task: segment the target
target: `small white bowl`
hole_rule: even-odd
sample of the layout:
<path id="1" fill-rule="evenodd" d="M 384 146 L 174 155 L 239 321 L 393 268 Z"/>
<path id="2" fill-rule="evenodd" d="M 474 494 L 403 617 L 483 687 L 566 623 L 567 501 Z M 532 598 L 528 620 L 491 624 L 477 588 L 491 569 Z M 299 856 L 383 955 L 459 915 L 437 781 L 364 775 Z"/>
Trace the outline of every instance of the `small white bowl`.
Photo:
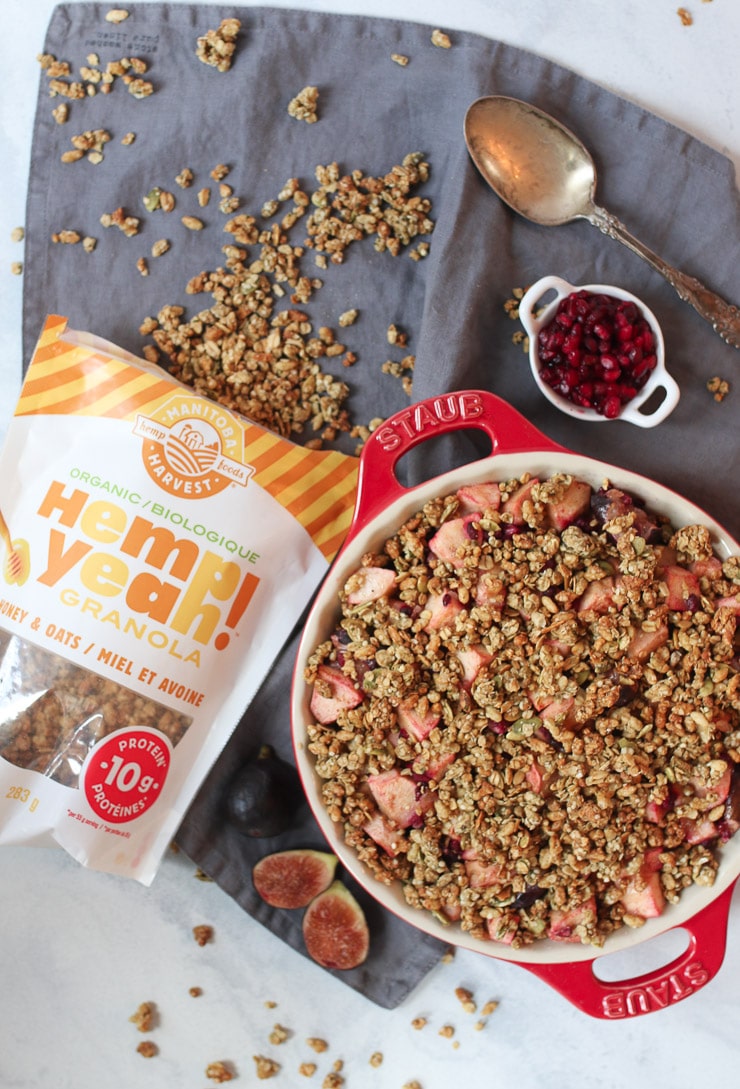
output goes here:
<path id="1" fill-rule="evenodd" d="M 546 276 L 537 281 L 526 292 L 519 303 L 519 318 L 529 338 L 529 357 L 532 373 L 539 388 L 548 401 L 563 412 L 575 418 L 591 422 L 612 422 L 612 418 L 608 418 L 594 409 L 578 406 L 554 390 L 542 379 L 538 354 L 538 333 L 552 321 L 561 299 L 577 291 L 608 295 L 623 300 L 633 302 L 650 325 L 655 339 L 657 363 L 645 385 L 633 399 L 625 404 L 614 420 L 626 421 L 644 428 L 656 426 L 666 418 L 677 405 L 680 395 L 679 386 L 665 368 L 665 347 L 661 328 L 654 314 L 640 299 L 626 291 L 610 285 L 593 285 L 575 286 L 556 276 Z M 665 392 L 662 401 L 650 411 L 642 412 L 641 408 L 660 388 Z M 544 296 L 554 291 L 556 296 L 539 312 L 534 314 Z"/>

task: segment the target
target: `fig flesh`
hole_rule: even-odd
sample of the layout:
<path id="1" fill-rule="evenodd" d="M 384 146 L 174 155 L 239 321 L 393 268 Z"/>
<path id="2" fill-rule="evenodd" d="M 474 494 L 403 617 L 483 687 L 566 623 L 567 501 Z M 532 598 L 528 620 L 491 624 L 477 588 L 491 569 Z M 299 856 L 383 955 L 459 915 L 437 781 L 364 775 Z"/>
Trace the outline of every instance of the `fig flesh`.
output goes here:
<path id="1" fill-rule="evenodd" d="M 290 849 L 264 856 L 253 867 L 252 876 L 255 889 L 264 901 L 274 907 L 292 909 L 305 907 L 332 885 L 337 864 L 337 857 L 330 853 L 309 849 Z"/>
<path id="2" fill-rule="evenodd" d="M 369 950 L 369 930 L 362 908 L 351 893 L 341 881 L 335 880 L 327 890 L 313 899 L 308 906 L 304 915 L 302 927 L 306 949 L 312 959 L 325 968 L 347 970 L 358 967 L 365 961 Z"/>
<path id="3" fill-rule="evenodd" d="M 226 799 L 226 811 L 230 823 L 244 835 L 256 838 L 267 838 L 276 836 L 288 830 L 304 798 L 298 774 L 294 767 L 276 755 L 271 746 L 263 745 L 256 757 L 244 764 L 235 774 L 228 788 Z"/>

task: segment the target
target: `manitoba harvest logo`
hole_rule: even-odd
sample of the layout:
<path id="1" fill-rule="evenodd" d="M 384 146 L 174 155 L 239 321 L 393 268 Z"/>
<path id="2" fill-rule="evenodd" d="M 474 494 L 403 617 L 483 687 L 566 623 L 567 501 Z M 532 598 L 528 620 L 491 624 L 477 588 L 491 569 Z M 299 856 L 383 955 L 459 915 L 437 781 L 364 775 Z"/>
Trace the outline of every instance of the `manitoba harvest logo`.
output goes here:
<path id="1" fill-rule="evenodd" d="M 167 400 L 151 417 L 138 415 L 133 433 L 142 439 L 142 458 L 148 474 L 157 485 L 169 494 L 185 498 L 198 498 L 219 493 L 232 483 L 245 488 L 255 470 L 238 459 L 244 447 L 244 431 L 239 421 L 213 403 L 179 393 Z"/>

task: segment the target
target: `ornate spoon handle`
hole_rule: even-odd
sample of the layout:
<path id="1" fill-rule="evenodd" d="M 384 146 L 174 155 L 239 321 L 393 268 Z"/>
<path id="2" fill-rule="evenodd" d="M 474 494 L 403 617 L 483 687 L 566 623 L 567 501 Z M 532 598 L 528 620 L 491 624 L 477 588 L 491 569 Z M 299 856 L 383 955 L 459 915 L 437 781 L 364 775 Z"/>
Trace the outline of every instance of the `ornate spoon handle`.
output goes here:
<path id="1" fill-rule="evenodd" d="M 734 348 L 740 349 L 740 309 L 728 303 L 696 279 L 671 266 L 632 235 L 616 217 L 598 206 L 594 206 L 592 212 L 586 218 L 608 236 L 620 242 L 645 260 L 666 279 L 682 300 L 689 303 L 703 319 L 709 322 L 721 338 Z"/>

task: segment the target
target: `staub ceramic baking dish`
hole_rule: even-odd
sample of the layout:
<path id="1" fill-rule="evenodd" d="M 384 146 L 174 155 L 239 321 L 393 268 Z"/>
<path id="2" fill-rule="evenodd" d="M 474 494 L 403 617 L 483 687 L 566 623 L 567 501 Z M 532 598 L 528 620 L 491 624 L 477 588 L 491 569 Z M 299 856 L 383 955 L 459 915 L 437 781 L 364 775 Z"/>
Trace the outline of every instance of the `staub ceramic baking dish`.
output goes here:
<path id="1" fill-rule="evenodd" d="M 527 472 L 541 477 L 557 472 L 571 473 L 599 488 L 605 477 L 616 486 L 641 497 L 648 506 L 678 525 L 698 523 L 708 526 L 721 559 L 740 551 L 740 545 L 704 511 L 667 488 L 643 476 L 574 453 L 550 441 L 507 403 L 485 391 L 472 390 L 445 394 L 416 404 L 392 417 L 375 432 L 363 449 L 357 505 L 351 531 L 307 618 L 297 654 L 292 696 L 292 725 L 296 759 L 310 805 L 325 836 L 347 871 L 381 904 L 417 928 L 434 935 L 446 943 L 519 964 L 544 980 L 582 1011 L 602 1019 L 622 1019 L 659 1010 L 690 996 L 715 976 L 724 958 L 728 917 L 734 884 L 740 874 L 740 833 L 723 845 L 717 879 L 711 888 L 694 885 L 684 891 L 679 901 L 637 930 L 624 927 L 608 937 L 603 948 L 545 939 L 517 951 L 499 942 L 476 939 L 453 924 L 442 924 L 429 912 L 409 907 L 398 884 L 386 885 L 377 880 L 344 842 L 341 826 L 332 822 L 321 800 L 321 786 L 306 744 L 310 691 L 303 678 L 304 663 L 317 645 L 330 636 L 338 615 L 338 592 L 366 552 L 378 548 L 413 513 L 434 497 L 454 492 L 460 485 L 513 478 Z M 400 484 L 394 471 L 400 458 L 417 445 L 443 433 L 470 428 L 484 432 L 492 443 L 491 455 L 409 489 Z M 595 960 L 632 948 L 676 927 L 685 932 L 686 947 L 668 963 L 626 979 L 611 982 L 595 972 Z"/>

